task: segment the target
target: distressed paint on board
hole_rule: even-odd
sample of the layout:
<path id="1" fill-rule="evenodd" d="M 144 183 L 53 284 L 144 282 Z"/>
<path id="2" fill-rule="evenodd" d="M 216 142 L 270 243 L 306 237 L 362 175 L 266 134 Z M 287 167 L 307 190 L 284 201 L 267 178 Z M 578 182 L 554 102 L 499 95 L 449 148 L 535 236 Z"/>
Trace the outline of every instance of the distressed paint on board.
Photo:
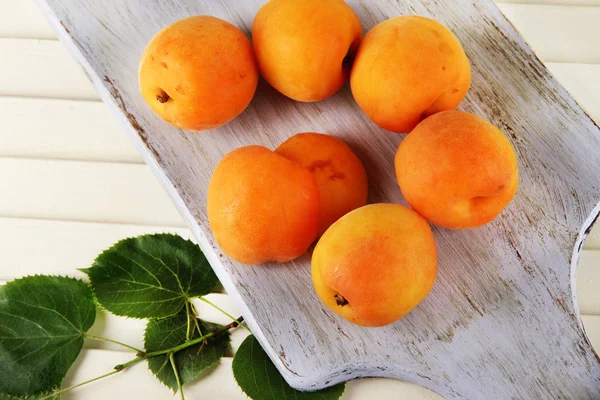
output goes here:
<path id="1" fill-rule="evenodd" d="M 357 377 L 378 376 L 405 379 L 428 387 L 448 398 L 492 399 L 600 398 L 600 361 L 583 332 L 574 297 L 574 271 L 581 242 L 600 209 L 600 130 L 544 67 L 490 0 L 445 2 L 433 0 L 384 1 L 350 0 L 366 30 L 388 17 L 403 14 L 429 15 L 443 22 L 460 38 L 473 66 L 473 85 L 461 108 L 486 118 L 502 129 L 514 145 L 520 161 L 521 186 L 515 199 L 497 220 L 485 227 L 461 232 L 435 228 L 440 257 L 438 279 L 429 297 L 405 318 L 388 327 L 369 329 L 353 326 L 322 307 L 311 287 L 308 254 L 286 265 L 239 266 L 222 255 L 209 231 L 205 210 L 206 190 L 213 169 L 223 155 L 239 146 L 258 143 L 274 147 L 292 134 L 304 131 L 328 132 L 346 140 L 363 159 L 370 177 L 370 201 L 404 202 L 394 179 L 393 156 L 402 136 L 380 130 L 358 110 L 347 87 L 330 99 L 305 105 L 286 99 L 261 82 L 252 104 L 238 119 L 215 131 L 199 133 L 187 132 L 170 127 L 153 114 L 137 93 L 137 63 L 146 43 L 164 25 L 192 14 L 210 14 L 228 20 L 248 33 L 254 16 L 263 1 L 149 0 L 142 6 L 136 0 L 107 0 L 101 4 L 79 0 L 37 0 L 61 38 L 91 76 L 102 97 L 120 117 L 144 157 L 177 204 L 225 286 L 276 365 L 293 386 L 305 389 L 319 388 Z"/>

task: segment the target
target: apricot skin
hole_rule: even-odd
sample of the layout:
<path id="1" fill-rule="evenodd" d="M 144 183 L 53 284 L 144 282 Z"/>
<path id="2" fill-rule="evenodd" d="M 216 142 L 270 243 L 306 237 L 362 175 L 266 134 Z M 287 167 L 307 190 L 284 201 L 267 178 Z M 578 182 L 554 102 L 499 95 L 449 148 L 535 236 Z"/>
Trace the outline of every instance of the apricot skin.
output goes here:
<path id="1" fill-rule="evenodd" d="M 368 195 L 368 185 L 366 172 L 360 160 L 348 146 L 341 140 L 332 136 L 316 133 L 301 133 L 291 137 L 274 151 L 286 158 L 304 166 L 311 172 L 319 188 L 320 204 L 318 231 L 319 236 L 323 234 L 331 224 L 347 213 L 366 204 Z"/>
<path id="2" fill-rule="evenodd" d="M 319 195 L 317 186 L 310 172 L 305 168 L 261 146 L 247 146 L 235 150 L 226 155 L 217 166 L 209 184 L 207 207 L 209 223 L 213 234 L 221 249 L 230 257 L 243 264 L 258 264 L 270 261 L 287 262 L 303 254 L 316 237 L 319 206 Z"/>
<path id="3" fill-rule="evenodd" d="M 351 61 L 362 36 L 362 30 L 359 20 L 351 8 L 342 0 L 269 0 L 258 12 L 253 22 L 252 35 L 253 45 L 260 72 L 270 85 L 286 96 L 298 101 L 308 102 L 321 100 L 335 93 L 347 80 L 351 66 Z"/>
<path id="4" fill-rule="evenodd" d="M 424 120 L 401 142 L 395 158 L 396 175 L 403 195 L 412 208 L 429 221 L 446 228 L 471 228 L 491 222 L 508 204 L 517 192 L 519 178 L 517 157 L 509 141 L 498 129 L 488 122 L 476 116 L 460 111 L 446 111 L 432 116 Z"/>
<path id="5" fill-rule="evenodd" d="M 423 118 L 438 112 L 456 108 L 467 93 L 471 78 L 471 72 L 468 60 L 461 45 L 451 32 L 441 24 L 428 18 L 419 16 L 399 16 L 380 23 L 366 34 L 359 48 L 350 77 L 351 89 L 355 100 L 370 119 L 383 128 L 393 132 L 404 133 L 410 132 Z"/>
<path id="6" fill-rule="evenodd" d="M 433 235 L 427 222 L 415 212 L 404 206 L 396 204 L 371 204 L 352 211 L 333 224 L 319 240 L 312 257 L 312 279 L 317 294 L 328 307 L 349 321 L 362 326 L 375 327 L 389 324 L 404 316 L 421 302 L 433 286 L 437 270 L 437 250 Z"/>
<path id="7" fill-rule="evenodd" d="M 240 30 L 228 22 L 209 16 L 195 16 L 178 21 L 166 27 L 154 36 L 142 55 L 139 71 L 139 86 L 143 98 L 160 117 L 179 128 L 191 130 L 204 130 L 218 127 L 228 122 L 244 111 L 253 97 L 258 83 L 258 71 L 250 42 Z"/>

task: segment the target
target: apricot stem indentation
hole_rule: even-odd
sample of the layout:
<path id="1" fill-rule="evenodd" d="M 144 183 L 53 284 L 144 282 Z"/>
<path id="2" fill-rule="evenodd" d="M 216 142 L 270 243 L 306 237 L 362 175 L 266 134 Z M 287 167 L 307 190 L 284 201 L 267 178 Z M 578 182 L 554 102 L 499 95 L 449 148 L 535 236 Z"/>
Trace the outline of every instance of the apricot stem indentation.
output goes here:
<path id="1" fill-rule="evenodd" d="M 157 95 L 156 94 L 156 99 L 161 103 L 166 103 L 170 98 L 170 97 L 164 90 L 160 89 L 159 90 L 159 91 Z"/>
<path id="2" fill-rule="evenodd" d="M 350 303 L 340 294 L 335 294 L 334 296 L 337 305 L 343 307 Z"/>

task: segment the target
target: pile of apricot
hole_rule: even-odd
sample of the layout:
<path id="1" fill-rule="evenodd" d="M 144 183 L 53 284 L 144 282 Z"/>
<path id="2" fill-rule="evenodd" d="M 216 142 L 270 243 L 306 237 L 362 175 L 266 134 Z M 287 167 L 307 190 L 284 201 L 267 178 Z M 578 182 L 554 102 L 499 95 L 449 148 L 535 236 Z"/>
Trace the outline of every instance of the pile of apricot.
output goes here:
<path id="1" fill-rule="evenodd" d="M 399 16 L 377 24 L 363 37 L 359 18 L 343 0 L 269 0 L 257 13 L 252 28 L 252 44 L 238 28 L 216 17 L 195 16 L 171 24 L 158 33 L 143 52 L 139 73 L 140 93 L 153 110 L 166 121 L 182 129 L 203 130 L 219 127 L 239 115 L 253 99 L 260 73 L 268 83 L 285 96 L 303 102 L 318 101 L 333 95 L 349 80 L 354 99 L 369 119 L 386 130 L 408 134 L 395 153 L 396 178 L 409 208 L 398 204 L 368 204 L 368 182 L 364 166 L 351 148 L 338 138 L 320 133 L 296 133 L 274 150 L 258 145 L 234 149 L 219 162 L 209 183 L 207 209 L 210 226 L 218 245 L 231 258 L 243 264 L 282 263 L 298 258 L 317 240 L 312 257 L 312 277 L 316 293 L 329 308 L 351 322 L 365 326 L 387 325 L 407 314 L 423 300 L 433 286 L 437 270 L 437 249 L 429 222 L 450 229 L 473 228 L 488 223 L 498 216 L 516 194 L 519 179 L 517 157 L 509 141 L 494 125 L 474 115 L 455 110 L 465 96 L 471 83 L 471 68 L 463 48 L 453 33 L 437 21 L 421 16 Z"/>

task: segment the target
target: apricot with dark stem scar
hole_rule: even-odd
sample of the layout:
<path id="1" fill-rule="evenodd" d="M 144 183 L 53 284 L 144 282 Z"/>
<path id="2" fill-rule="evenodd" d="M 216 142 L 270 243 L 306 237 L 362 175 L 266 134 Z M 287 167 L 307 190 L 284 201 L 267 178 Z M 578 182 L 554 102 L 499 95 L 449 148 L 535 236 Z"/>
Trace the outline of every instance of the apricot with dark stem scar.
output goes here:
<path id="1" fill-rule="evenodd" d="M 162 90 L 159 90 L 159 92 L 156 96 L 157 101 L 158 101 L 161 103 L 166 103 L 170 98 L 167 93 Z"/>
<path id="2" fill-rule="evenodd" d="M 437 252 L 434 238 L 428 223 L 415 212 L 404 206 L 396 204 L 372 204 L 357 209 L 343 216 L 328 229 L 316 245 L 312 258 L 312 279 L 317 294 L 327 307 L 349 321 L 359 325 L 375 327 L 389 324 L 407 314 L 422 301 L 434 284 L 437 268 Z"/>
<path id="3" fill-rule="evenodd" d="M 218 127 L 232 120 L 246 108 L 252 99 L 258 83 L 258 71 L 250 42 L 240 30 L 228 22 L 209 16 L 196 16 L 180 20 L 166 27 L 155 35 L 145 49 L 140 61 L 139 76 L 139 85 L 142 96 L 155 113 L 166 121 L 179 128 L 191 130 L 204 130 Z"/>
<path id="4" fill-rule="evenodd" d="M 347 305 L 349 304 L 347 300 L 342 296 L 339 294 L 335 294 L 334 296 L 337 305 L 342 307 Z"/>

